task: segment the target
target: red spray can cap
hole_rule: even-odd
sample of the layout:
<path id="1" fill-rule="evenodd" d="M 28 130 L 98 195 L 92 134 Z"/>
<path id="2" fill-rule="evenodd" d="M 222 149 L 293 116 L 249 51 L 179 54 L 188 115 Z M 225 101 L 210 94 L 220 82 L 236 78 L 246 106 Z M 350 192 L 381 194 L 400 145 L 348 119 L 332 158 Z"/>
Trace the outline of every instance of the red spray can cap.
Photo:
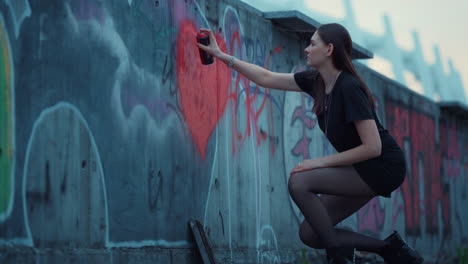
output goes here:
<path id="1" fill-rule="evenodd" d="M 201 38 L 209 36 L 210 35 L 206 32 L 198 32 L 197 37 Z"/>

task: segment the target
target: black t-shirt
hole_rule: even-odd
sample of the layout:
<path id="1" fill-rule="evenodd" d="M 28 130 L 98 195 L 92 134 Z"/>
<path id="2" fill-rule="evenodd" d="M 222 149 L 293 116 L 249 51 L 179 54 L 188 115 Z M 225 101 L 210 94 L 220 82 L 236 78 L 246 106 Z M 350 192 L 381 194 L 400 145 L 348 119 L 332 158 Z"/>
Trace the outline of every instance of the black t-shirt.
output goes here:
<path id="1" fill-rule="evenodd" d="M 353 164 L 360 174 L 371 181 L 376 181 L 377 168 L 385 162 L 390 168 L 390 162 L 397 160 L 401 164 L 404 159 L 403 152 L 393 137 L 389 134 L 388 130 L 383 127 L 370 103 L 361 83 L 353 74 L 347 71 L 342 71 L 338 77 L 332 90 L 326 97 L 325 103 L 331 100 L 328 109 L 317 116 L 320 129 L 325 133 L 325 119 L 328 118 L 328 127 L 326 135 L 330 142 L 338 152 L 341 152 L 356 147 L 362 144 L 360 137 L 353 121 L 357 120 L 374 119 L 378 129 L 382 144 L 382 152 L 380 156 Z M 305 92 L 315 99 L 314 88 L 314 79 L 318 77 L 318 71 L 314 69 L 294 73 L 294 78 L 299 87 Z"/>
<path id="2" fill-rule="evenodd" d="M 374 119 L 378 128 L 380 136 L 385 138 L 388 132 L 379 121 L 374 109 L 371 106 L 365 91 L 357 78 L 353 76 L 350 72 L 342 71 L 338 77 L 332 90 L 326 97 L 326 102 L 329 102 L 329 108 L 317 116 L 320 129 L 325 133 L 325 119 L 328 119 L 328 126 L 326 136 L 337 151 L 341 152 L 358 146 L 362 143 L 353 121 L 357 120 Z M 294 73 L 295 80 L 299 87 L 315 99 L 314 88 L 313 82 L 319 73 L 315 70 L 308 70 Z"/>

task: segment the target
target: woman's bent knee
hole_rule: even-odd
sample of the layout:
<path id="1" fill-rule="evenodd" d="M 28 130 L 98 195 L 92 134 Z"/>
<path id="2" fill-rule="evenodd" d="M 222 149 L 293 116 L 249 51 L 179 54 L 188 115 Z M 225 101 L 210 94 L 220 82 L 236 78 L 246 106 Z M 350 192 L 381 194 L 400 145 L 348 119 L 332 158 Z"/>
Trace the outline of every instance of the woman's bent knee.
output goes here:
<path id="1" fill-rule="evenodd" d="M 312 248 L 319 249 L 323 249 L 324 247 L 317 235 L 314 233 L 311 235 L 307 233 L 304 233 L 300 232 L 299 236 L 302 242 L 306 245 Z"/>
<path id="2" fill-rule="evenodd" d="M 305 176 L 300 172 L 296 172 L 291 174 L 288 180 L 288 189 L 290 193 L 294 193 L 302 191 L 306 191 L 305 187 L 304 180 L 300 180 Z"/>
<path id="3" fill-rule="evenodd" d="M 317 168 L 317 169 L 295 172 L 291 174 L 288 180 L 288 188 L 290 193 L 299 192 L 316 192 L 321 183 L 320 179 L 320 175 L 324 172 L 321 170 L 327 168 Z"/>
<path id="4" fill-rule="evenodd" d="M 324 248 L 318 236 L 310 227 L 306 227 L 306 220 L 304 220 L 299 229 L 299 235 L 300 239 L 302 242 L 310 247 L 318 249 L 322 249 Z"/>

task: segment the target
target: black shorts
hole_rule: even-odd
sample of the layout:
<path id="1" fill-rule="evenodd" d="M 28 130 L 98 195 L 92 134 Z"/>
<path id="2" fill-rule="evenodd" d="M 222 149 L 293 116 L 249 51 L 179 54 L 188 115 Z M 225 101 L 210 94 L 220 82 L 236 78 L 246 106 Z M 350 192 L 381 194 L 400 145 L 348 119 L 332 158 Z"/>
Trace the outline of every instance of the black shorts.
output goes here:
<path id="1" fill-rule="evenodd" d="M 378 157 L 352 164 L 353 166 L 361 177 L 369 186 L 375 192 L 379 195 L 389 198 L 391 197 L 391 193 L 399 187 L 404 181 L 406 174 L 406 163 L 403 151 L 401 150 L 393 150 L 383 153 Z"/>

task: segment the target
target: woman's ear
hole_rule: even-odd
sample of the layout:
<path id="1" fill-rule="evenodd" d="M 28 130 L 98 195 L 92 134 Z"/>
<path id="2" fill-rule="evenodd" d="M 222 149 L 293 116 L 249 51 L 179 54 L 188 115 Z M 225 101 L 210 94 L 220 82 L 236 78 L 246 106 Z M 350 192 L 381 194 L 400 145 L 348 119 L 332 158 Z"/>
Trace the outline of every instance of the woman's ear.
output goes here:
<path id="1" fill-rule="evenodd" d="M 331 42 L 329 45 L 328 43 L 327 54 L 330 53 L 329 55 L 331 56 L 332 51 L 333 53 L 334 46 Z M 331 54 L 330 52 L 331 50 Z"/>

